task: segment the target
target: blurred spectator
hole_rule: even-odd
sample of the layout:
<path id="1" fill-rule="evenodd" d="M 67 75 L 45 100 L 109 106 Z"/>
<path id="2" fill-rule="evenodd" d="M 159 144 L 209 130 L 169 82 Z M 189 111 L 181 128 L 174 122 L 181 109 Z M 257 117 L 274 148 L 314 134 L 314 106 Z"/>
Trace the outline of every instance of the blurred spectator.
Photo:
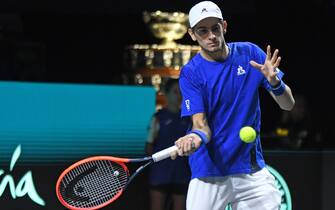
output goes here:
<path id="1" fill-rule="evenodd" d="M 282 149 L 286 148 L 289 149 L 311 149 L 320 148 L 321 146 L 322 139 L 320 131 L 318 128 L 318 124 L 313 118 L 307 99 L 304 95 L 298 94 L 294 96 L 296 102 L 294 108 L 290 111 L 283 111 L 281 115 L 280 121 L 276 125 L 276 126 L 270 135 L 273 137 L 273 141 L 277 141 L 280 144 L 275 144 Z"/>
<path id="2" fill-rule="evenodd" d="M 188 164 L 188 157 L 179 157 L 175 160 L 167 159 L 157 163 L 152 166 L 149 173 L 150 197 L 150 210 L 162 210 L 166 209 L 181 210 L 186 209 L 186 196 L 188 185 L 190 178 L 190 170 Z M 179 84 L 177 79 L 168 79 L 163 90 L 166 98 L 166 106 L 155 113 L 152 119 L 150 127 L 146 150 L 147 154 L 150 155 L 156 152 L 171 146 L 174 145 L 175 140 L 185 135 L 190 121 L 186 118 L 180 118 L 180 107 L 181 97 L 179 89 Z"/>

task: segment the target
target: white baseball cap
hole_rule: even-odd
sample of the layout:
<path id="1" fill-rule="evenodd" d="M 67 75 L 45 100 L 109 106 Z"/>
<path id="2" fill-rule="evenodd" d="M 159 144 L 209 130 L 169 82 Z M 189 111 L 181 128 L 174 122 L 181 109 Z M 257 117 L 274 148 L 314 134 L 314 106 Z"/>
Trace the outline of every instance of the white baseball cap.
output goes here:
<path id="1" fill-rule="evenodd" d="M 215 17 L 223 20 L 222 14 L 220 8 L 214 3 L 210 1 L 203 1 L 198 3 L 191 8 L 189 12 L 189 19 L 190 27 L 193 28 L 197 23 L 206 18 L 211 17 Z"/>

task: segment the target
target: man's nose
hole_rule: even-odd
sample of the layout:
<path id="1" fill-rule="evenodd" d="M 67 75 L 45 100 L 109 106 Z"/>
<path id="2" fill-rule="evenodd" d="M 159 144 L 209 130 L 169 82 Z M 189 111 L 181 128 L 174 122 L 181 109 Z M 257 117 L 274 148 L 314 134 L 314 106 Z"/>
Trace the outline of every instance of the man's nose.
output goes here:
<path id="1" fill-rule="evenodd" d="M 212 30 L 209 30 L 208 32 L 209 34 L 208 35 L 210 39 L 212 39 L 216 37 Z"/>

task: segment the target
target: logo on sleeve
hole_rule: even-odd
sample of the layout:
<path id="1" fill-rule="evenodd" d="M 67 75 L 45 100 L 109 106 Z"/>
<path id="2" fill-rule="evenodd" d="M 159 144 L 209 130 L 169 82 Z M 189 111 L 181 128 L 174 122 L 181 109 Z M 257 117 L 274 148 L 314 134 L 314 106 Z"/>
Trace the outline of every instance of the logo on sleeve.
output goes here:
<path id="1" fill-rule="evenodd" d="M 187 111 L 190 111 L 190 101 L 188 98 L 186 101 L 185 99 L 185 104 Z"/>

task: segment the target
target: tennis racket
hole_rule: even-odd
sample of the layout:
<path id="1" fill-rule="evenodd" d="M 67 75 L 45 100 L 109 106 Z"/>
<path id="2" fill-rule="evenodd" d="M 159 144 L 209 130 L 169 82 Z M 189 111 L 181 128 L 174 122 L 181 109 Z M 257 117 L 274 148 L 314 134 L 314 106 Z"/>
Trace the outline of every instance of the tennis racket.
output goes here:
<path id="1" fill-rule="evenodd" d="M 70 166 L 62 172 L 57 181 L 56 188 L 56 194 L 59 200 L 66 208 L 75 210 L 98 209 L 108 205 L 120 197 L 132 180 L 142 171 L 153 163 L 160 161 L 169 157 L 172 152 L 177 151 L 177 146 L 172 146 L 148 157 L 131 159 L 108 156 L 96 156 L 87 158 L 79 161 Z M 144 162 L 131 176 L 126 164 L 134 162 Z"/>

